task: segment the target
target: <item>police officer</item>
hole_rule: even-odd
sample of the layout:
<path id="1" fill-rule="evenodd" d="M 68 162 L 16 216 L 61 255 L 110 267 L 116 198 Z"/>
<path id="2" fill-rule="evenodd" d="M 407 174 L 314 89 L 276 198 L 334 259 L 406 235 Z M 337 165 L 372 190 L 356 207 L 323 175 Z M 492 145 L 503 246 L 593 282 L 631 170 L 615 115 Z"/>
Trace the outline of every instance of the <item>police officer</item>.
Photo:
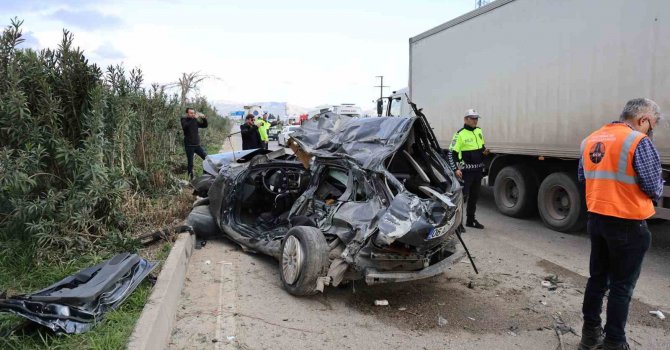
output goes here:
<path id="1" fill-rule="evenodd" d="M 607 124 L 587 137 L 582 143 L 582 154 L 578 169 L 579 180 L 586 183 L 586 202 L 589 215 L 587 227 L 591 243 L 590 265 L 589 270 L 590 274 L 584 295 L 583 314 L 584 321 L 579 350 L 597 349 L 601 346 L 605 349 L 631 349 L 626 341 L 625 330 L 629 307 L 634 288 L 640 273 L 643 258 L 650 245 L 650 233 L 645 220 L 655 214 L 653 201 L 657 201 L 662 197 L 663 185 L 660 157 L 651 140 L 653 130 L 661 118 L 659 106 L 652 100 L 641 98 L 628 101 L 618 121 Z M 604 295 L 609 288 L 607 318 L 603 333 L 600 317 Z"/>
<path id="2" fill-rule="evenodd" d="M 269 143 L 268 131 L 271 125 L 267 120 L 268 119 L 268 115 L 267 113 L 263 113 L 262 117 L 259 117 L 256 121 L 256 123 L 260 137 L 261 141 L 261 148 L 266 149 L 268 149 Z"/>
<path id="3" fill-rule="evenodd" d="M 463 183 L 463 189 L 464 199 L 467 203 L 466 226 L 483 230 L 484 226 L 475 219 L 476 205 L 479 196 L 483 174 L 484 164 L 483 160 L 485 155 L 488 155 L 488 151 L 485 147 L 485 141 L 481 130 L 477 125 L 480 117 L 478 112 L 474 109 L 468 109 L 464 118 L 464 126 L 456 132 L 450 146 L 450 156 L 448 159 L 450 167 L 454 170 L 456 175 Z"/>

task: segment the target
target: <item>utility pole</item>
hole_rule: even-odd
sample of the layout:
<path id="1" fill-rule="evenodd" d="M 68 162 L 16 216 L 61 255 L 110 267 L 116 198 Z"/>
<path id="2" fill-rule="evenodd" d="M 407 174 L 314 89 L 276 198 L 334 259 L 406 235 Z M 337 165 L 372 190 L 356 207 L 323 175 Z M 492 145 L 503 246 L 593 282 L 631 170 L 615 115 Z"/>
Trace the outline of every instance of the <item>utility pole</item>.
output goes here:
<path id="1" fill-rule="evenodd" d="M 380 78 L 380 85 L 378 86 L 373 86 L 375 87 L 379 87 L 380 89 L 380 99 L 383 99 L 383 88 L 387 87 L 389 86 L 384 86 L 383 83 L 384 76 L 377 76 L 375 77 Z"/>
<path id="2" fill-rule="evenodd" d="M 379 87 L 380 89 L 380 97 L 377 103 L 382 103 L 383 105 L 383 97 L 384 99 L 383 90 L 386 86 L 383 84 L 383 80 L 384 76 L 375 76 L 380 79 L 380 85 L 373 87 Z M 378 116 L 382 116 L 381 115 L 378 108 Z"/>

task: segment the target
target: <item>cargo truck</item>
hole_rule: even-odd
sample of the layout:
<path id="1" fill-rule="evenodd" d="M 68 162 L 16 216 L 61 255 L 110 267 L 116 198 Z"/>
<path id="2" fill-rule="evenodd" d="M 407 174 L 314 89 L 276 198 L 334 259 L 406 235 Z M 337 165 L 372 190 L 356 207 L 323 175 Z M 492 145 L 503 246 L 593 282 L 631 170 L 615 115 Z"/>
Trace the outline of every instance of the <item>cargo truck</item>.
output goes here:
<path id="1" fill-rule="evenodd" d="M 409 98 L 423 109 L 441 145 L 446 149 L 454 133 L 462 127 L 465 110 L 476 108 L 482 116 L 479 123 L 483 130 L 487 147 L 492 153 L 487 162 L 485 183 L 492 186 L 497 207 L 505 215 L 521 217 L 538 212 L 545 224 L 552 229 L 565 232 L 582 229 L 586 213 L 583 190 L 576 177 L 581 140 L 607 122 L 617 119 L 626 101 L 640 96 L 654 99 L 667 114 L 670 109 L 670 0 L 498 0 L 411 38 L 409 42 Z M 664 178 L 668 181 L 670 170 L 670 129 L 657 131 L 653 141 L 660 152 Z M 657 205 L 656 218 L 670 219 L 670 187 L 664 186 L 664 197 Z M 387 115 L 402 109 L 403 93 L 396 93 L 388 99 Z"/>

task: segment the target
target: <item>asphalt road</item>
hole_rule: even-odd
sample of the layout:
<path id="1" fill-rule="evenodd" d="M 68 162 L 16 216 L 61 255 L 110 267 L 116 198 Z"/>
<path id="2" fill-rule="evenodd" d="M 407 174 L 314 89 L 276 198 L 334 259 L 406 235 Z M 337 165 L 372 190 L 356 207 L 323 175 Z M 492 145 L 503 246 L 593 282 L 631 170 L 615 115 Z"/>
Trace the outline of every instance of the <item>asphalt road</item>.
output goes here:
<path id="1" fill-rule="evenodd" d="M 579 334 L 581 327 L 581 305 L 588 268 L 589 241 L 585 233 L 561 234 L 545 228 L 539 219 L 523 220 L 506 217 L 496 212 L 491 191 L 486 189 L 480 200 L 478 220 L 487 226 L 485 230 L 469 229 L 464 238 L 481 273 L 477 276 L 468 262 L 462 261 L 440 276 L 417 282 L 372 286 L 358 282 L 345 288 L 327 288 L 324 294 L 306 298 L 294 297 L 282 290 L 277 262 L 267 257 L 243 252 L 239 247 L 224 239 L 210 241 L 192 257 L 171 343 L 173 349 L 209 348 L 220 349 L 446 349 L 559 349 L 559 337 L 553 327 L 561 322 Z M 670 223 L 651 225 L 653 236 L 652 248 L 647 255 L 634 297 L 629 318 L 628 337 L 634 349 L 670 349 L 670 320 L 661 320 L 648 313 L 652 310 L 670 311 Z M 568 331 L 560 337 L 566 349 L 576 349 L 579 336 Z M 560 282 L 554 291 L 543 288 L 540 283 L 549 274 L 556 274 Z M 389 301 L 389 306 L 374 306 L 374 300 Z"/>

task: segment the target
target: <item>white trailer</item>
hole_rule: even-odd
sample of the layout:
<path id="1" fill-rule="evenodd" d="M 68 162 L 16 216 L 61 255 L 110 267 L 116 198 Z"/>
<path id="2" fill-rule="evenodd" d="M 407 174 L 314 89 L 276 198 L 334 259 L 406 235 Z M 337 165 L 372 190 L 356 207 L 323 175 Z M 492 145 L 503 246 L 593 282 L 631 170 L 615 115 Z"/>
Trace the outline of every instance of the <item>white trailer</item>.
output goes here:
<path id="1" fill-rule="evenodd" d="M 462 127 L 464 112 L 474 107 L 481 113 L 480 125 L 484 132 L 487 147 L 494 153 L 487 168 L 489 185 L 493 185 L 497 207 L 503 214 L 519 217 L 529 215 L 537 210 L 547 226 L 560 231 L 569 231 L 581 228 L 585 214 L 583 191 L 575 179 L 580 143 L 587 135 L 618 116 L 626 101 L 638 97 L 648 97 L 656 101 L 667 114 L 670 109 L 670 0 L 497 0 L 485 6 L 410 38 L 410 97 L 426 114 L 440 143 L 446 148 L 455 132 Z M 670 129 L 657 131 L 654 142 L 660 152 L 666 180 L 670 180 Z M 657 217 L 670 219 L 670 187 L 665 186 L 665 197 L 657 207 Z"/>

